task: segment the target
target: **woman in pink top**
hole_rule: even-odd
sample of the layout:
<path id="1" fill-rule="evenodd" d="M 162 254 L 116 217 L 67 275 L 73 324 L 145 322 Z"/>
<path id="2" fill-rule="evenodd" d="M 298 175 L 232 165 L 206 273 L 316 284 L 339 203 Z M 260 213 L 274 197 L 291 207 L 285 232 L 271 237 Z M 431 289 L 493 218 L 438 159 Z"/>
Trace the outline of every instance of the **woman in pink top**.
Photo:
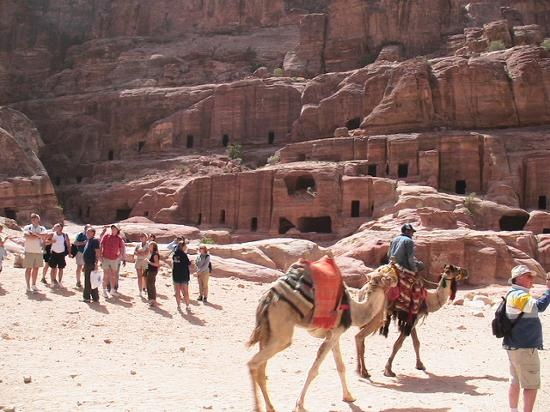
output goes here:
<path id="1" fill-rule="evenodd" d="M 112 296 L 118 295 L 117 271 L 120 262 L 125 259 L 125 247 L 124 242 L 121 237 L 119 228 L 114 223 L 111 227 L 111 234 L 107 234 L 102 237 L 100 245 L 101 245 L 102 267 L 104 271 L 103 294 L 104 298 L 110 298 L 108 288 Z"/>

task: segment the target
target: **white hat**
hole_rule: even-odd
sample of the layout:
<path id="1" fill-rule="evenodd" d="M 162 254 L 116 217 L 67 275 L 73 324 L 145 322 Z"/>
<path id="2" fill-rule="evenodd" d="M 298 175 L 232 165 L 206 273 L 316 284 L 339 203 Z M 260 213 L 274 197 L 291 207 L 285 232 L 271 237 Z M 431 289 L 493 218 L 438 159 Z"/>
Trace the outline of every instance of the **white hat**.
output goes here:
<path id="1" fill-rule="evenodd" d="M 527 266 L 523 265 L 516 265 L 511 271 L 511 276 L 508 283 L 512 283 L 512 280 L 517 278 L 523 275 L 530 273 L 534 275 L 533 270 L 529 269 Z"/>

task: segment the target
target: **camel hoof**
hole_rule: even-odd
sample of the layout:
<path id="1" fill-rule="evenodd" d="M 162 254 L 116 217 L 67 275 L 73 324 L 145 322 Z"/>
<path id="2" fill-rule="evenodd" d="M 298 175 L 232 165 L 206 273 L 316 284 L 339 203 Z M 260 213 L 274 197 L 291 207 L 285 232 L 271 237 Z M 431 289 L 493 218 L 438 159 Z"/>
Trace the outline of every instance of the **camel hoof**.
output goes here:
<path id="1" fill-rule="evenodd" d="M 418 370 L 422 370 L 422 371 L 426 370 L 425 366 L 421 363 L 419 363 L 416 365 L 416 369 Z"/>
<path id="2" fill-rule="evenodd" d="M 396 374 L 390 369 L 385 369 L 384 372 L 384 376 L 389 377 L 396 377 Z"/>
<path id="3" fill-rule="evenodd" d="M 358 370 L 357 373 L 358 373 L 360 377 L 365 378 L 367 379 L 371 377 L 371 376 L 366 369 L 362 370 Z"/>
<path id="4" fill-rule="evenodd" d="M 349 394 L 343 397 L 343 401 L 348 403 L 352 403 L 356 401 L 356 397 L 355 397 L 351 394 Z"/>

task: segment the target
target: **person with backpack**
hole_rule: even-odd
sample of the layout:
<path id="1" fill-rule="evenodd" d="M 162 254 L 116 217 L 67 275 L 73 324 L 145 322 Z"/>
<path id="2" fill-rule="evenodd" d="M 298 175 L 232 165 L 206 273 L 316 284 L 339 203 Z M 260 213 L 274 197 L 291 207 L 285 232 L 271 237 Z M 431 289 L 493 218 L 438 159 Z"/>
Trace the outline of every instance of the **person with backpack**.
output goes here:
<path id="1" fill-rule="evenodd" d="M 546 309 L 550 303 L 550 279 L 547 275 L 546 284 L 547 289 L 541 297 L 537 299 L 533 298 L 529 292 L 533 285 L 535 278 L 535 273 L 525 265 L 517 265 L 512 270 L 509 282 L 512 286 L 506 297 L 506 315 L 512 324 L 511 329 L 504 336 L 502 347 L 506 350 L 509 359 L 511 376 L 509 391 L 509 406 L 511 412 L 517 412 L 521 387 L 523 390 L 524 412 L 532 412 L 535 403 L 537 392 L 540 387 L 540 362 L 537 350 L 543 349 L 543 341 L 542 326 L 538 314 Z"/>

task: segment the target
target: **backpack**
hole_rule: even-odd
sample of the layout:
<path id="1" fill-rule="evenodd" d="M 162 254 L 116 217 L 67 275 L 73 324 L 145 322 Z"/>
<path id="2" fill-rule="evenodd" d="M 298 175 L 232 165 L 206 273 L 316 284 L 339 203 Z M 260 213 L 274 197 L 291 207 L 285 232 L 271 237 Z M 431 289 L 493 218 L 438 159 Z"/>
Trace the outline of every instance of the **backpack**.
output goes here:
<path id="1" fill-rule="evenodd" d="M 513 321 L 508 318 L 506 314 L 506 301 L 508 296 L 510 292 L 504 297 L 502 297 L 502 301 L 496 309 L 494 318 L 491 323 L 493 335 L 498 338 L 502 338 L 511 334 L 512 330 L 515 325 L 523 316 L 525 312 L 521 312 L 515 320 Z"/>

